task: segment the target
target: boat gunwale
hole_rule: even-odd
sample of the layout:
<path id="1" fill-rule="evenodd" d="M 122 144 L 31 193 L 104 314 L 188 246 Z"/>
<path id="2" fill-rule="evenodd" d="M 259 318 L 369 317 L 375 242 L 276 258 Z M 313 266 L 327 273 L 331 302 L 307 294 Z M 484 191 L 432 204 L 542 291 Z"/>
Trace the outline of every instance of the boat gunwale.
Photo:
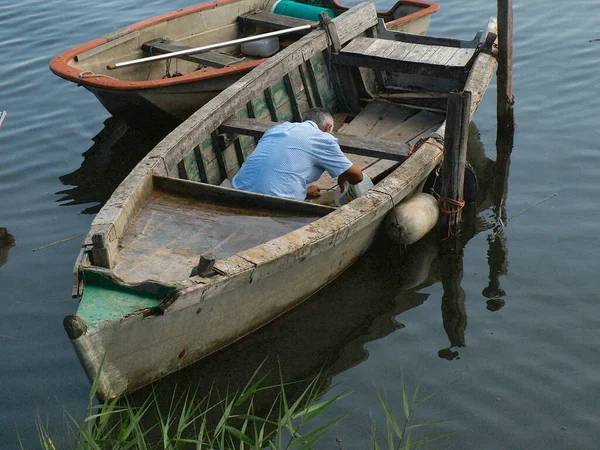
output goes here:
<path id="1" fill-rule="evenodd" d="M 148 27 L 177 18 L 236 2 L 239 0 L 217 0 L 217 1 L 190 6 L 166 13 L 134 23 L 119 30 L 67 50 L 52 58 L 50 65 L 50 70 L 59 77 L 79 84 L 86 87 L 111 91 L 127 91 L 150 90 L 163 87 L 203 81 L 223 76 L 248 72 L 269 59 L 264 58 L 203 72 L 193 72 L 182 76 L 155 80 L 137 81 L 123 80 L 104 74 L 92 74 L 84 76 L 87 71 L 70 66 L 69 62 L 75 59 L 80 54 L 112 41 L 114 36 L 121 37 Z M 378 15 L 389 16 L 402 4 L 422 7 L 421 10 L 388 22 L 388 26 L 398 26 L 434 13 L 440 8 L 438 4 L 424 0 L 400 0 L 385 12 L 377 12 Z M 345 11 L 350 8 L 342 5 L 336 0 L 331 0 L 339 8 Z"/>

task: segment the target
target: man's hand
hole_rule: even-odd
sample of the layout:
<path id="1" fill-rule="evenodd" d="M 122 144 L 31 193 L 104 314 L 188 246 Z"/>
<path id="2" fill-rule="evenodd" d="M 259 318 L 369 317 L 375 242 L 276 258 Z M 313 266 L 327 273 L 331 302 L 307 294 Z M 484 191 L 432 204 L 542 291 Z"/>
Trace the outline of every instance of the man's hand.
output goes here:
<path id="1" fill-rule="evenodd" d="M 311 199 L 320 197 L 320 189 L 319 187 L 315 185 L 312 185 L 307 188 L 307 194 L 306 198 L 309 199 Z"/>

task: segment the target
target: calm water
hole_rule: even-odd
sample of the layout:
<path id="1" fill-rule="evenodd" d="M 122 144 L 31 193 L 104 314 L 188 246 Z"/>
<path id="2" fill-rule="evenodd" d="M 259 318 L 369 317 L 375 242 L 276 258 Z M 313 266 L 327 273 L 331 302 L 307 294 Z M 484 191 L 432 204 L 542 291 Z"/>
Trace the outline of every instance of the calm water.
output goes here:
<path id="1" fill-rule="evenodd" d="M 369 254 L 343 277 L 290 316 L 181 375 L 196 380 L 197 374 L 242 380 L 267 356 L 281 358 L 291 377 L 313 376 L 322 365 L 334 387 L 329 395 L 352 386 L 355 391 L 335 406 L 330 415 L 355 410 L 320 448 L 338 448 L 333 437 L 340 436 L 346 449 L 368 449 L 371 417 L 382 418 L 376 394 L 380 390 L 401 417 L 401 370 L 409 387 L 422 378 L 421 392 L 436 394 L 417 411 L 420 420 L 454 419 L 431 430 L 434 434 L 453 431 L 437 448 L 592 449 L 600 442 L 600 354 L 597 280 L 599 271 L 597 235 L 600 211 L 597 207 L 600 160 L 596 146 L 599 139 L 598 67 L 600 42 L 588 42 L 599 37 L 600 3 L 584 0 L 566 10 L 562 1 L 515 1 L 515 50 L 514 73 L 517 129 L 511 161 L 505 214 L 515 217 L 492 245 L 488 226 L 495 218 L 492 206 L 479 213 L 479 227 L 464 249 L 461 302 L 446 298 L 434 261 L 430 277 L 415 290 L 406 287 L 411 266 L 400 267 L 389 244 Z M 62 327 L 62 316 L 75 310 L 76 302 L 71 299 L 71 270 L 82 239 L 100 205 L 141 155 L 160 138 L 129 128 L 110 118 L 91 94 L 50 74 L 48 60 L 64 49 L 158 13 L 189 5 L 185 0 L 64 1 L 0 0 L 0 109 L 9 113 L 0 134 L 0 224 L 14 237 L 15 245 L 0 251 L 0 448 L 18 448 L 18 435 L 26 448 L 38 448 L 35 424 L 36 413 L 54 429 L 61 427 L 63 407 L 78 416 L 87 404 L 89 384 Z M 429 33 L 468 39 L 495 14 L 496 2 L 485 0 L 440 0 L 441 8 L 432 21 Z M 494 168 L 496 130 L 494 83 L 475 117 L 485 151 L 481 167 Z M 76 236 L 62 244 L 38 248 Z M 381 10 L 392 3 L 379 0 Z"/>

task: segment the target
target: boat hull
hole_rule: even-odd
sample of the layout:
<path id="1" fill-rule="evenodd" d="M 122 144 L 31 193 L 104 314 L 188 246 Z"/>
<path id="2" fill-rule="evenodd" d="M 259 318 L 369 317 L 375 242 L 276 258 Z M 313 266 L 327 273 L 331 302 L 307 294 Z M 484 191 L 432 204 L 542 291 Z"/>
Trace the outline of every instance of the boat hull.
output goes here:
<path id="1" fill-rule="evenodd" d="M 72 342 L 87 375 L 92 381 L 99 373 L 98 395 L 102 399 L 133 391 L 233 343 L 298 305 L 338 276 L 361 256 L 370 246 L 388 208 L 381 208 L 381 214 L 374 214 L 358 229 L 344 230 L 344 236 L 334 235 L 318 244 L 322 249 L 306 250 L 310 256 L 285 268 L 280 267 L 286 262 L 275 261 L 268 267 L 263 268 L 264 277 L 249 271 L 227 281 L 228 286 L 217 286 L 212 289 L 191 289 L 181 295 L 174 304 L 161 315 L 134 315 L 83 334 Z M 384 196 L 380 196 L 382 205 L 389 202 Z"/>
<path id="2" fill-rule="evenodd" d="M 205 80 L 196 80 L 181 84 L 167 85 L 155 88 L 132 90 L 115 90 L 101 86 L 83 85 L 95 95 L 100 102 L 110 114 L 129 123 L 144 123 L 153 120 L 175 125 L 183 121 L 198 109 L 217 95 L 227 87 L 245 75 L 248 71 L 240 71 Z"/>
<path id="3" fill-rule="evenodd" d="M 143 57 L 135 51 L 146 40 L 166 35 L 177 35 L 193 24 L 206 22 L 205 28 L 191 33 L 216 33 L 208 42 L 232 39 L 227 33 L 217 37 L 219 28 L 235 28 L 235 17 L 265 6 L 261 0 L 222 0 L 217 2 L 201 4 L 158 16 L 130 26 L 109 35 L 70 49 L 55 57 L 50 64 L 50 69 L 58 76 L 82 86 L 94 94 L 105 108 L 113 115 L 131 123 L 145 123 L 149 121 L 164 121 L 176 124 L 180 123 L 220 92 L 269 58 L 253 59 L 210 70 L 193 70 L 188 62 L 188 70 L 183 70 L 183 76 L 164 76 L 157 67 L 162 67 L 164 63 L 155 63 L 152 69 L 152 75 L 145 69 L 137 71 L 106 71 L 106 65 L 125 60 Z M 388 11 L 377 14 L 387 22 L 389 30 L 425 34 L 428 28 L 431 15 L 440 8 L 437 4 L 422 0 L 401 0 Z M 326 0 L 326 4 L 343 11 L 348 9 L 334 0 Z M 183 42 L 191 37 L 181 35 L 176 39 Z M 219 27 L 212 24 L 219 21 Z"/>

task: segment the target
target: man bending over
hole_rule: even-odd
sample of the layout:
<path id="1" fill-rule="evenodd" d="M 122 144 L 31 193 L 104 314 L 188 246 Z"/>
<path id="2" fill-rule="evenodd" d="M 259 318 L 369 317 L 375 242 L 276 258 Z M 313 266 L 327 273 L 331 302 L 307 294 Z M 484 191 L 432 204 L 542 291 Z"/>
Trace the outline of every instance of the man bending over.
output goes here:
<path id="1" fill-rule="evenodd" d="M 330 134 L 333 130 L 334 122 L 330 113 L 322 108 L 313 108 L 306 112 L 304 121 L 300 123 L 285 122 L 268 129 L 258 143 L 254 151 L 247 159 L 232 180 L 233 187 L 237 189 L 299 200 L 318 197 L 320 194 L 318 186 L 311 186 L 307 188 L 308 184 L 318 180 L 326 169 L 332 178 L 337 177 L 341 190 L 347 180 L 351 185 L 361 182 L 363 178 L 362 171 L 343 154 L 335 137 Z"/>

